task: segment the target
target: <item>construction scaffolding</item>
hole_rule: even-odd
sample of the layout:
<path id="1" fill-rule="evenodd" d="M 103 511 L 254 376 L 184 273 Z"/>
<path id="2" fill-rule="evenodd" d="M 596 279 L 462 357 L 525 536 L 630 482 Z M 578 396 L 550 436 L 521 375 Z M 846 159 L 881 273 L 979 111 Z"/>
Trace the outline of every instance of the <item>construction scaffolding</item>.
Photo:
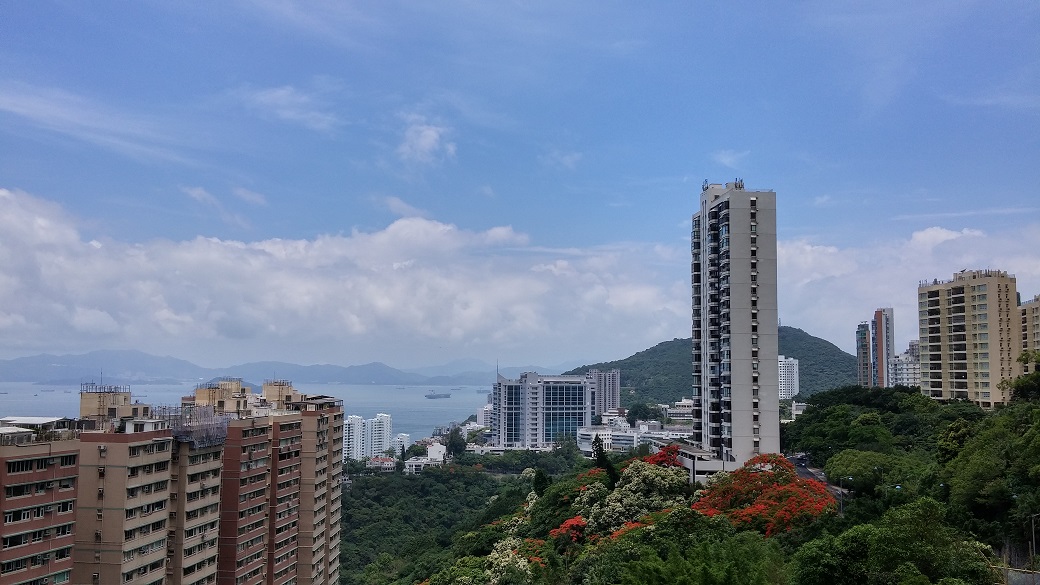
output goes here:
<path id="1" fill-rule="evenodd" d="M 218 414 L 214 406 L 206 405 L 188 405 L 184 406 L 160 406 L 155 408 L 154 413 L 155 418 L 167 421 L 174 437 L 178 442 L 190 443 L 193 449 L 204 448 L 225 443 L 227 436 L 227 427 L 232 415 Z"/>

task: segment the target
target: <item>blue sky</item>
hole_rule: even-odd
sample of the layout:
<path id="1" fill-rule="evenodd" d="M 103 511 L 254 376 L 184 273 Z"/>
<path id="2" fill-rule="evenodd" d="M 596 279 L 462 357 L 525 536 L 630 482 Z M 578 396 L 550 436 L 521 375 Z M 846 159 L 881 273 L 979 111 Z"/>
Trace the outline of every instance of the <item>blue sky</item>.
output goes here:
<path id="1" fill-rule="evenodd" d="M 916 335 L 916 283 L 967 268 L 999 268 L 1015 273 L 1024 299 L 1040 293 L 1040 5 L 1035 2 L 718 3 L 370 3 L 11 2 L 0 4 L 0 357 L 126 347 L 215 365 L 270 359 L 309 363 L 425 365 L 472 357 L 518 365 L 618 359 L 672 337 L 689 337 L 689 221 L 704 179 L 720 183 L 741 176 L 749 186 L 778 192 L 780 320 L 852 350 L 855 327 L 879 306 L 894 306 L 899 347 Z"/>

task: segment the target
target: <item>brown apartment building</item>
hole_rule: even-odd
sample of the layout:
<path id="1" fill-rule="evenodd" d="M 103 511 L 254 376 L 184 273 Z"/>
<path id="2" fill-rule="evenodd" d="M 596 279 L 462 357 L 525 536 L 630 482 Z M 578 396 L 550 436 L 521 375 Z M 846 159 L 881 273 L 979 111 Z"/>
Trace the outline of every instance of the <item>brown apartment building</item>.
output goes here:
<path id="1" fill-rule="evenodd" d="M 0 529 L 0 585 L 45 585 L 69 583 L 72 577 L 76 502 L 79 491 L 79 443 L 76 431 L 45 424 L 33 429 L 11 424 L 0 428 L 0 511 L 4 515 Z"/>

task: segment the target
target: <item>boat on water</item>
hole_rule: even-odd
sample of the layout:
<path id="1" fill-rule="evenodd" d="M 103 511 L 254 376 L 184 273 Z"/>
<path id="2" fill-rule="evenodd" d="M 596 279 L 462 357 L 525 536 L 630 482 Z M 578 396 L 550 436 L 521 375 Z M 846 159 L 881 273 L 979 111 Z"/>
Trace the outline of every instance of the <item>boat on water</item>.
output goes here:
<path id="1" fill-rule="evenodd" d="M 440 393 L 431 391 L 424 396 L 428 399 L 437 399 L 450 398 L 451 394 L 447 392 L 442 392 Z"/>

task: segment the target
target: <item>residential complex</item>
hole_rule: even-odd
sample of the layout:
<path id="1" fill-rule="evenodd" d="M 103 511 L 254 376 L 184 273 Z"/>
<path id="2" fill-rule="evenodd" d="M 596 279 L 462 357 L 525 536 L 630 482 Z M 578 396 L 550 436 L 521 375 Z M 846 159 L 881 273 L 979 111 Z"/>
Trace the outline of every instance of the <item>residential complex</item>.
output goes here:
<path id="1" fill-rule="evenodd" d="M 575 437 L 579 427 L 590 425 L 595 412 L 597 385 L 596 377 L 591 375 L 545 376 L 530 372 L 521 374 L 517 380 L 506 379 L 500 375 L 492 390 L 492 410 L 490 423 L 493 445 L 506 449 L 548 449 L 555 445 L 559 435 Z"/>
<path id="2" fill-rule="evenodd" d="M 778 391 L 780 400 L 787 400 L 791 399 L 799 393 L 799 362 L 796 358 L 786 357 L 781 354 L 778 358 Z"/>
<path id="3" fill-rule="evenodd" d="M 910 341 L 908 349 L 902 353 L 893 358 L 891 371 L 892 373 L 891 386 L 905 386 L 909 387 L 920 386 L 921 379 L 920 375 L 921 371 L 919 341 L 915 339 Z"/>
<path id="4" fill-rule="evenodd" d="M 70 583 L 72 578 L 76 510 L 80 495 L 79 477 L 80 473 L 78 432 L 68 427 L 63 419 L 43 421 L 29 416 L 0 427 L 0 504 L 3 520 L 0 529 L 2 544 L 0 548 L 0 584 L 49 583 L 61 584 Z"/>
<path id="5" fill-rule="evenodd" d="M 60 583 L 99 585 L 207 585 L 220 583 L 251 585 L 337 584 L 339 579 L 339 530 L 343 419 L 341 400 L 329 397 L 299 394 L 288 381 L 268 381 L 259 395 L 233 377 L 201 385 L 178 406 L 152 406 L 130 401 L 129 387 L 82 384 L 80 398 L 81 420 L 6 417 L 0 421 L 0 478 L 4 485 L 0 584 L 37 585 Z"/>
<path id="6" fill-rule="evenodd" d="M 406 442 L 411 440 L 393 436 L 391 415 L 383 413 L 378 413 L 374 418 L 366 419 L 356 415 L 351 415 L 346 418 L 343 431 L 344 457 L 357 461 L 368 458 L 385 455 L 387 451 L 392 450 L 398 454 L 401 441 Z"/>
<path id="7" fill-rule="evenodd" d="M 607 371 L 601 371 L 596 369 L 592 369 L 587 372 L 587 376 L 594 379 L 596 395 L 595 395 L 594 414 L 598 415 L 610 411 L 617 410 L 620 406 L 620 400 L 621 378 L 620 369 L 614 369 Z"/>
<path id="8" fill-rule="evenodd" d="M 696 442 L 722 462 L 742 463 L 757 454 L 779 452 L 778 318 L 776 284 L 776 194 L 771 191 L 747 191 L 741 180 L 723 185 L 704 183 L 699 209 L 692 217 L 692 330 L 693 382 L 692 399 L 697 406 L 693 423 Z"/>
<path id="9" fill-rule="evenodd" d="M 1017 360 L 1022 348 L 1021 312 L 1018 306 L 1015 276 L 999 270 L 966 270 L 954 274 L 952 279 L 945 281 L 936 280 L 920 282 L 918 290 L 921 378 L 921 392 L 938 400 L 966 399 L 986 409 L 1010 401 L 1009 392 L 1000 383 L 1014 379 L 1022 370 Z"/>

